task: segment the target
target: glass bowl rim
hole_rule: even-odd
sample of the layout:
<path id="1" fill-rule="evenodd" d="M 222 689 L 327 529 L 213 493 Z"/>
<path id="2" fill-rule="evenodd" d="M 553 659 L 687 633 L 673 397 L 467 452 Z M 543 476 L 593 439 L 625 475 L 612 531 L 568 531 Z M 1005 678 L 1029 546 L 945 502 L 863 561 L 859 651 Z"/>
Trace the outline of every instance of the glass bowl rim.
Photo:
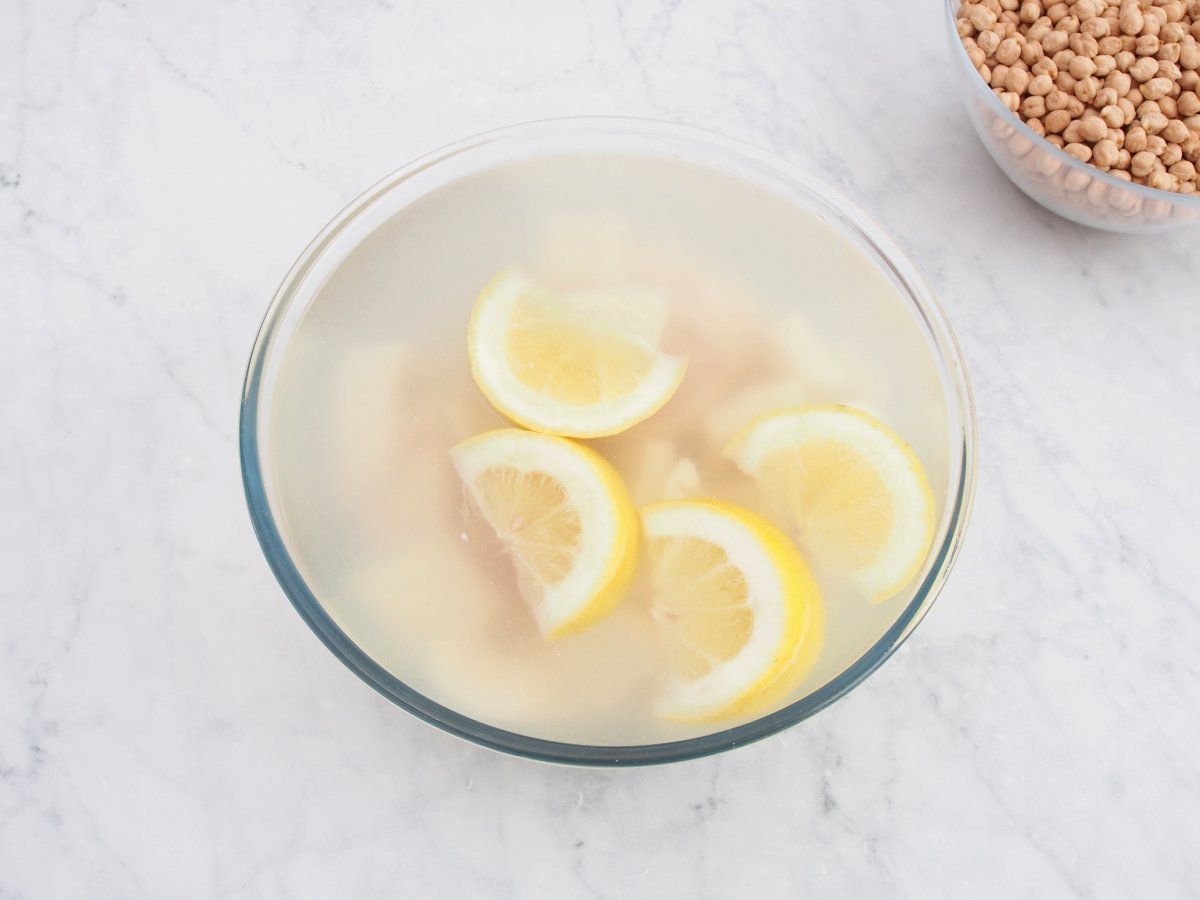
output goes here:
<path id="1" fill-rule="evenodd" d="M 725 751 L 769 736 L 808 718 L 852 690 L 894 653 L 929 609 L 945 581 L 961 545 L 973 500 L 976 478 L 976 421 L 973 397 L 959 348 L 939 303 L 910 262 L 878 225 L 849 201 L 783 159 L 747 143 L 704 129 L 646 118 L 585 116 L 536 120 L 491 130 L 456 141 L 415 159 L 367 189 L 336 215 L 302 252 L 275 293 L 260 326 L 247 365 L 239 416 L 239 447 L 243 486 L 254 531 L 272 572 L 292 605 L 329 651 L 372 688 L 418 718 L 446 732 L 487 748 L 540 761 L 585 766 L 632 766 L 682 761 Z M 492 726 L 432 701 L 378 664 L 335 623 L 305 582 L 290 555 L 267 498 L 258 433 L 265 364 L 285 311 L 314 263 L 348 224 L 396 185 L 442 161 L 496 142 L 557 136 L 629 136 L 651 140 L 689 141 L 709 152 L 723 152 L 743 162 L 753 162 L 804 193 L 837 217 L 834 226 L 855 233 L 896 277 L 922 327 L 931 335 L 952 385 L 960 426 L 953 434 L 959 454 L 951 460 L 953 479 L 947 499 L 948 516 L 945 534 L 911 600 L 888 630 L 854 663 L 816 691 L 776 711 L 740 725 L 696 737 L 646 745 L 587 745 L 538 738 Z"/>
<path id="2" fill-rule="evenodd" d="M 1018 114 L 1009 109 L 993 92 L 975 70 L 957 33 L 956 12 L 963 0 L 945 0 L 947 22 L 951 35 L 952 51 L 974 76 L 972 90 L 986 102 L 991 112 L 1023 136 L 1033 142 L 1042 150 L 1050 153 L 1066 166 L 1099 180 L 1107 186 L 1131 192 L 1145 200 L 1152 200 L 1200 209 L 1200 192 L 1193 194 L 1183 194 L 1125 181 L 1078 159 L 1051 143 L 1028 127 Z"/>

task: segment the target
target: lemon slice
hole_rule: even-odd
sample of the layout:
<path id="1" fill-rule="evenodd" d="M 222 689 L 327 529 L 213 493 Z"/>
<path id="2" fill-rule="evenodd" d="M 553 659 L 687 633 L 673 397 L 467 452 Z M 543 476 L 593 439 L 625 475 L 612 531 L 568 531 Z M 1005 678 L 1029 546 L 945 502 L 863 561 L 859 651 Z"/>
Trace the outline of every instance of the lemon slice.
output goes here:
<path id="1" fill-rule="evenodd" d="M 819 590 L 800 555 L 787 536 L 756 514 L 724 502 L 687 500 L 654 504 L 641 511 L 651 574 L 650 612 L 668 640 L 673 677 L 657 704 L 656 713 L 665 718 L 689 721 L 712 719 L 749 709 L 766 690 L 778 697 L 795 685 L 816 657 L 821 642 Z"/>
<path id="2" fill-rule="evenodd" d="M 651 416 L 674 395 L 686 371 L 686 359 L 664 354 L 658 348 L 667 308 L 659 293 L 639 289 L 554 293 L 540 287 L 518 269 L 509 268 L 492 279 L 476 301 L 468 331 L 468 346 L 473 376 L 486 397 L 504 416 L 535 431 L 575 437 L 599 437 L 618 433 Z"/>
<path id="3" fill-rule="evenodd" d="M 556 637 L 583 629 L 611 611 L 625 594 L 635 572 L 639 531 L 637 513 L 616 470 L 592 450 L 566 439 L 514 429 L 486 432 L 453 446 L 449 454 L 463 482 L 471 502 L 493 529 L 514 562 L 521 592 L 545 637 Z"/>
<path id="4" fill-rule="evenodd" d="M 845 575 L 876 603 L 894 596 L 918 572 L 928 553 L 934 535 L 935 503 L 929 482 L 916 455 L 893 430 L 861 410 L 839 405 L 816 405 L 768 412 L 754 420 L 736 436 L 724 452 L 744 471 L 755 476 L 763 489 L 797 527 L 799 543 L 814 564 Z"/>

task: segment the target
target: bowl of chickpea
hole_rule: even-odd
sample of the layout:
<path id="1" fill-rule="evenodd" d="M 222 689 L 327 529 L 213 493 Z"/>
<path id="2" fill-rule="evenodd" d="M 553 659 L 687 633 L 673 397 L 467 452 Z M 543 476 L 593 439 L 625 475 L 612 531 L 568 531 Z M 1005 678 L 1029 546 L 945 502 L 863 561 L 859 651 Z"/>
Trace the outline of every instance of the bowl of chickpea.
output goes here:
<path id="1" fill-rule="evenodd" d="M 1008 177 L 1029 197 L 1057 214 L 1087 226 L 1124 233 L 1161 233 L 1200 221 L 1200 0 L 1079 0 L 1053 3 L 1042 0 L 945 0 L 952 55 L 970 119 L 985 148 Z"/>

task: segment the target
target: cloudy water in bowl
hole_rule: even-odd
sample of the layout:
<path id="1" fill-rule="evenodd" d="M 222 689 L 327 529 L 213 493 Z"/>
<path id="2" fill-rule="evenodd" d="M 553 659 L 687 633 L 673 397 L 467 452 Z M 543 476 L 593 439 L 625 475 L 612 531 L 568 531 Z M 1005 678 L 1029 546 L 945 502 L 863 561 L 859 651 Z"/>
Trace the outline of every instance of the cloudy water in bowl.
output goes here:
<path id="1" fill-rule="evenodd" d="M 616 436 L 588 442 L 616 466 L 638 506 L 680 494 L 723 499 L 773 517 L 774 511 L 751 479 L 720 454 L 730 437 L 760 412 L 812 403 L 847 403 L 872 413 L 905 438 L 923 464 L 941 517 L 951 470 L 947 401 L 930 346 L 899 288 L 842 232 L 793 202 L 717 169 L 646 156 L 580 154 L 513 163 L 467 177 L 435 191 L 388 220 L 351 254 L 317 294 L 285 351 L 269 415 L 271 488 L 285 541 L 318 600 L 350 638 L 396 677 L 437 702 L 486 723 L 540 738 L 588 744 L 644 744 L 684 738 L 738 724 L 744 717 L 705 723 L 672 723 L 653 714 L 669 670 L 662 640 L 638 595 L 644 583 L 610 615 L 583 632 L 553 641 L 544 640 L 517 589 L 512 566 L 468 504 L 447 450 L 465 437 L 512 425 L 495 412 L 472 380 L 466 345 L 467 322 L 477 295 L 496 273 L 515 264 L 549 289 L 650 287 L 670 303 L 662 348 L 691 360 L 680 390 L 656 415 Z M 915 583 L 878 605 L 818 567 L 827 628 L 819 661 L 789 701 L 810 692 L 845 670 L 877 641 L 910 601 Z"/>

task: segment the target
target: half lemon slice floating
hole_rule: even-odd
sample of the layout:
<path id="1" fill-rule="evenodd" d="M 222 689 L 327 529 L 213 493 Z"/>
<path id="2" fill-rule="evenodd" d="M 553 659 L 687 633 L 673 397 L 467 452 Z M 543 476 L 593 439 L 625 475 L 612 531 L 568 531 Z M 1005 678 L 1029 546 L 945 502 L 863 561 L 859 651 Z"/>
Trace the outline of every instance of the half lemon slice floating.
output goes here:
<path id="1" fill-rule="evenodd" d="M 555 293 L 542 288 L 518 269 L 510 268 L 497 275 L 484 289 L 475 303 L 468 330 L 468 347 L 473 376 L 486 397 L 503 415 L 535 431 L 575 437 L 599 437 L 618 433 L 651 416 L 673 396 L 686 372 L 686 359 L 663 354 L 658 346 L 667 311 L 663 298 L 653 291 L 637 289 Z"/>
<path id="2" fill-rule="evenodd" d="M 656 706 L 657 714 L 675 720 L 707 720 L 751 709 L 764 696 L 780 700 L 799 680 L 815 659 L 821 643 L 821 596 L 800 554 L 785 535 L 761 517 L 731 504 L 712 501 L 669 501 L 644 508 L 642 518 L 652 582 L 650 610 L 667 639 L 674 676 Z"/>
<path id="3" fill-rule="evenodd" d="M 626 593 L 636 568 L 639 529 L 636 511 L 616 470 L 594 451 L 566 439 L 512 429 L 486 432 L 455 445 L 449 452 L 471 502 L 491 526 L 515 564 L 520 590 L 545 637 L 556 637 L 585 628 L 613 609 Z"/>
<path id="4" fill-rule="evenodd" d="M 800 544 L 814 564 L 845 575 L 875 602 L 886 600 L 903 588 L 922 566 L 933 540 L 936 502 L 917 456 L 895 432 L 863 411 L 841 405 L 816 405 L 769 412 L 754 420 L 734 438 L 724 453 L 744 471 L 753 475 L 784 516 L 796 524 Z"/>

